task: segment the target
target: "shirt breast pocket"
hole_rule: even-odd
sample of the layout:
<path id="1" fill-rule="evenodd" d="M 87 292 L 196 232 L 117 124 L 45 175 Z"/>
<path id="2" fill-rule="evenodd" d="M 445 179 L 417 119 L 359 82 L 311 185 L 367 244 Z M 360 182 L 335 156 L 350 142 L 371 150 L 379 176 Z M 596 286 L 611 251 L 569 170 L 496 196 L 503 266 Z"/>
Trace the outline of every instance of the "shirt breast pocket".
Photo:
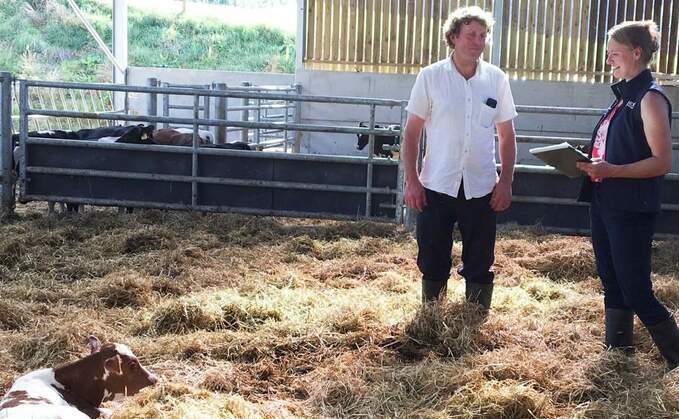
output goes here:
<path id="1" fill-rule="evenodd" d="M 496 113 L 497 115 L 497 108 L 492 108 L 485 104 L 481 104 L 481 108 L 479 112 L 479 125 L 484 128 L 492 128 L 494 124 Z"/>

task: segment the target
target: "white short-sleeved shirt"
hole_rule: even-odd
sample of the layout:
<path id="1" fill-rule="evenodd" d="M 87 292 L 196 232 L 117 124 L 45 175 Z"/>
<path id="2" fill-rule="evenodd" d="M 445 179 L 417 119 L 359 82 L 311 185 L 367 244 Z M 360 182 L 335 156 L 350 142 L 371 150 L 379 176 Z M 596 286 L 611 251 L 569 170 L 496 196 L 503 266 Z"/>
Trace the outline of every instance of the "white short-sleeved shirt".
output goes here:
<path id="1" fill-rule="evenodd" d="M 419 181 L 428 189 L 456 197 L 464 177 L 464 192 L 467 199 L 483 197 L 492 191 L 497 181 L 495 153 L 495 123 L 513 119 L 517 115 L 507 76 L 497 67 L 479 59 L 475 75 L 467 81 L 448 58 L 421 69 L 413 88 L 406 110 L 424 120 L 427 138 L 426 150 Z M 495 109 L 487 104 L 489 98 L 496 101 Z"/>

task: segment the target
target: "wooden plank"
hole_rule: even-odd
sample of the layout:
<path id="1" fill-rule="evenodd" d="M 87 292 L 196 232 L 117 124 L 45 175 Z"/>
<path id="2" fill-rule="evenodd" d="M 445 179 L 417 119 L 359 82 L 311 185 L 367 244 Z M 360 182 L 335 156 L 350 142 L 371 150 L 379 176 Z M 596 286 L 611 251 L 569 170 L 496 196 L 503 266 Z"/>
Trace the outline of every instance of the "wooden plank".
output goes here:
<path id="1" fill-rule="evenodd" d="M 552 50 L 553 38 L 553 24 L 555 7 L 553 2 L 546 0 L 543 7 L 544 9 L 543 38 L 540 61 L 541 79 L 549 79 L 550 58 L 550 54 Z"/>
<path id="2" fill-rule="evenodd" d="M 356 49 L 357 27 L 357 13 L 358 15 L 357 6 L 357 0 L 346 0 L 347 4 L 347 23 L 346 28 L 347 32 L 346 61 L 353 64 L 356 62 Z"/>
<path id="3" fill-rule="evenodd" d="M 588 17 L 585 24 L 586 25 L 586 29 L 583 40 L 585 43 L 585 61 L 582 72 L 593 71 L 594 53 L 594 44 L 592 41 L 592 36 L 595 31 L 595 26 L 597 22 L 596 0 L 586 0 L 586 5 L 588 12 Z"/>
<path id="4" fill-rule="evenodd" d="M 672 0 L 673 4 L 672 11 L 672 17 L 673 27 L 669 37 L 668 38 L 668 54 L 672 55 L 671 64 L 668 73 L 676 75 L 679 75 L 679 0 Z"/>
<path id="5" fill-rule="evenodd" d="M 389 0 L 390 32 L 389 39 L 388 52 L 388 56 L 387 63 L 398 63 L 398 42 L 400 33 L 399 32 L 399 0 Z"/>
<path id="6" fill-rule="evenodd" d="M 412 36 L 412 48 L 410 52 L 410 63 L 418 65 L 420 64 L 420 60 L 422 43 L 422 18 L 423 0 L 419 0 L 414 2 L 413 6 L 413 17 Z"/>
<path id="7" fill-rule="evenodd" d="M 365 39 L 366 17 L 366 12 L 367 4 L 368 0 L 357 0 L 357 28 L 356 45 L 355 49 L 356 55 L 355 62 L 359 64 L 365 61 L 364 50 L 365 52 Z"/>
<path id="8" fill-rule="evenodd" d="M 434 0 L 432 18 L 432 49 L 430 55 L 430 63 L 436 62 L 443 59 L 442 51 L 446 51 L 441 42 L 442 36 L 442 32 L 441 28 L 443 23 L 442 16 L 443 0 Z"/>
<path id="9" fill-rule="evenodd" d="M 325 61 L 330 61 L 331 59 L 330 51 L 331 51 L 332 40 L 332 36 L 331 32 L 332 26 L 331 20 L 332 16 L 332 0 L 323 0 L 322 15 L 323 13 L 322 24 L 322 42 L 321 59 Z"/>
<path id="10" fill-rule="evenodd" d="M 390 0 L 380 0 L 381 13 L 379 34 L 380 44 L 379 57 L 381 63 L 389 63 L 389 48 L 392 35 L 390 24 L 391 20 L 391 13 Z"/>
<path id="11" fill-rule="evenodd" d="M 541 70 L 542 52 L 544 48 L 544 36 L 545 6 L 546 0 L 536 0 L 533 6 L 533 14 L 534 18 L 533 29 L 533 43 L 531 52 L 532 58 L 531 63 L 531 67 L 534 71 L 532 78 L 541 78 Z"/>
<path id="12" fill-rule="evenodd" d="M 340 28 L 341 18 L 340 20 L 341 12 L 341 7 L 340 3 L 344 0 L 332 0 L 330 7 L 331 9 L 331 36 L 330 47 L 328 53 L 329 59 L 334 60 L 339 60 L 341 48 L 341 34 L 342 32 Z"/>
<path id="13" fill-rule="evenodd" d="M 644 15 L 643 20 L 649 19 L 653 20 L 653 12 L 654 0 L 644 0 L 645 5 L 644 10 Z"/>
<path id="14" fill-rule="evenodd" d="M 439 20 L 440 32 L 439 38 L 440 48 L 439 59 L 443 59 L 447 57 L 450 53 L 445 38 L 445 29 L 443 26 L 447 20 L 448 16 L 452 11 L 451 8 L 451 4 L 450 0 L 442 0 L 441 4 L 440 15 L 440 22 Z"/>
<path id="15" fill-rule="evenodd" d="M 583 75 L 580 75 L 587 63 L 587 34 L 589 26 L 589 13 L 588 0 L 574 0 L 575 7 L 574 8 L 575 12 L 574 23 L 575 43 L 573 57 L 574 55 L 575 61 L 573 67 L 575 72 L 573 80 L 576 81 L 583 81 Z"/>
<path id="16" fill-rule="evenodd" d="M 375 5 L 375 0 L 366 0 L 366 8 L 365 29 L 364 62 L 374 62 L 373 58 L 374 44 L 373 34 L 374 34 Z"/>
<path id="17" fill-rule="evenodd" d="M 601 0 L 591 0 L 590 9 L 591 9 L 590 16 L 590 23 L 591 29 L 588 35 L 589 50 L 587 71 L 597 71 L 599 67 L 600 35 L 602 32 L 602 20 Z"/>
<path id="18" fill-rule="evenodd" d="M 505 12 L 504 14 L 505 18 L 504 27 L 506 30 L 503 38 L 505 39 L 503 47 L 503 51 L 505 52 L 505 67 L 509 69 L 515 69 L 516 65 L 515 55 L 516 45 L 516 38 L 517 34 L 516 27 L 516 8 L 513 1 L 505 1 Z"/>
<path id="19" fill-rule="evenodd" d="M 633 20 L 643 20 L 642 16 L 644 11 L 644 0 L 637 0 L 633 3 L 635 3 Z"/>
<path id="20" fill-rule="evenodd" d="M 519 0 L 518 7 L 519 14 L 518 15 L 517 27 L 518 31 L 516 55 L 516 64 L 518 72 L 517 74 L 521 77 L 525 76 L 527 54 L 528 48 L 528 38 L 527 34 L 530 29 L 529 18 L 529 0 Z"/>
<path id="21" fill-rule="evenodd" d="M 541 5 L 540 0 L 533 0 L 530 5 L 530 22 L 529 43 L 530 47 L 529 51 L 530 55 L 528 61 L 528 65 L 531 70 L 531 78 L 535 78 L 537 74 L 539 60 L 538 53 L 542 48 L 542 37 L 539 32 L 539 28 L 544 14 L 544 9 Z"/>
<path id="22" fill-rule="evenodd" d="M 338 34 L 338 43 L 336 47 L 336 51 L 335 55 L 337 60 L 346 62 L 346 55 L 348 36 L 347 28 L 348 12 L 348 0 L 339 0 L 338 4 L 339 12 L 339 16 L 337 29 L 339 33 Z"/>
<path id="23" fill-rule="evenodd" d="M 406 9 L 405 13 L 405 17 L 404 36 L 405 38 L 403 54 L 403 64 L 413 64 L 412 53 L 414 41 L 415 28 L 414 27 L 414 14 L 413 10 L 417 0 L 404 0 L 405 5 Z"/>
<path id="24" fill-rule="evenodd" d="M 661 32 L 661 47 L 656 55 L 655 66 L 657 72 L 668 73 L 668 55 L 666 49 L 662 47 L 662 41 L 670 34 L 666 31 L 670 26 L 669 20 L 670 16 L 668 12 L 669 0 L 661 1 L 660 7 L 659 20 L 656 21 Z"/>
<path id="25" fill-rule="evenodd" d="M 398 0 L 399 14 L 398 33 L 398 37 L 397 52 L 398 62 L 404 65 L 408 62 L 406 60 L 407 38 L 408 38 L 407 34 L 408 26 L 407 12 L 408 0 Z"/>
<path id="26" fill-rule="evenodd" d="M 565 36 L 564 45 L 565 43 L 565 50 L 560 51 L 563 56 L 562 64 L 564 65 L 560 69 L 566 70 L 565 80 L 567 81 L 571 80 L 570 75 L 573 69 L 573 64 L 575 60 L 573 58 L 574 50 L 575 46 L 573 40 L 576 22 L 578 18 L 574 9 L 574 2 L 577 0 L 566 0 L 565 9 L 565 14 L 563 24 L 565 28 L 562 36 Z"/>
<path id="27" fill-rule="evenodd" d="M 371 28 L 371 61 L 376 62 L 381 62 L 380 58 L 380 48 L 382 43 L 381 20 L 382 9 L 381 6 L 382 0 L 373 0 L 373 14 Z"/>
<path id="28" fill-rule="evenodd" d="M 307 5 L 305 16 L 306 18 L 306 47 L 304 53 L 304 60 L 306 61 L 315 59 L 315 50 L 316 12 L 317 4 L 318 0 L 308 0 Z"/>
<path id="29" fill-rule="evenodd" d="M 345 57 L 346 61 L 352 64 L 356 62 L 356 50 L 357 28 L 357 0 L 347 0 L 347 41 Z"/>
<path id="30" fill-rule="evenodd" d="M 422 4 L 422 8 L 420 14 L 422 24 L 421 25 L 420 53 L 419 62 L 423 67 L 430 63 L 431 39 L 431 32 L 432 24 L 431 26 L 432 2 L 435 0 L 421 0 Z"/>

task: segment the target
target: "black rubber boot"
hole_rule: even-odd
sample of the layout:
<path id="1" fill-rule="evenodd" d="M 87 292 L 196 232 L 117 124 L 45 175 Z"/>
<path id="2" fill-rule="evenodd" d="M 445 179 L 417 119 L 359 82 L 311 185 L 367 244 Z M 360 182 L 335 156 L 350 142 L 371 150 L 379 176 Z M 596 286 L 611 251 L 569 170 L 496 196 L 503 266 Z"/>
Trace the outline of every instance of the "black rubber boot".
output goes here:
<path id="1" fill-rule="evenodd" d="M 493 284 L 491 283 L 486 284 L 467 281 L 466 286 L 465 294 L 467 302 L 475 303 L 481 305 L 485 310 L 489 310 L 491 305 L 493 289 Z"/>
<path id="2" fill-rule="evenodd" d="M 658 324 L 647 327 L 648 330 L 653 340 L 667 364 L 668 371 L 673 370 L 679 365 L 679 329 L 673 316 Z"/>
<path id="3" fill-rule="evenodd" d="M 428 303 L 438 301 L 439 298 L 446 295 L 447 287 L 447 280 L 439 281 L 435 281 L 424 279 L 422 281 L 422 303 Z"/>
<path id="4" fill-rule="evenodd" d="M 633 342 L 633 336 L 634 314 L 633 310 L 608 308 L 605 311 L 605 342 L 607 349 L 622 349 L 625 353 L 630 355 L 634 353 Z"/>

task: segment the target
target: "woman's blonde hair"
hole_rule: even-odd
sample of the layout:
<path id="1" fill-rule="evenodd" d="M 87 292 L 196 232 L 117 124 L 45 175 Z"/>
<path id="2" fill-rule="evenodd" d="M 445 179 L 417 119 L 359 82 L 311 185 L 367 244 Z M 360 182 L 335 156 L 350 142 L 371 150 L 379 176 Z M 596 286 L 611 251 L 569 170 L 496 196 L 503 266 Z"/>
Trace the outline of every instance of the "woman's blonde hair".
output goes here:
<path id="1" fill-rule="evenodd" d="M 471 6 L 457 9 L 450 14 L 444 24 L 442 29 L 444 32 L 444 39 L 450 48 L 454 50 L 454 45 L 452 39 L 452 35 L 456 35 L 460 33 L 461 27 L 472 22 L 476 22 L 484 26 L 489 33 L 495 21 L 491 13 L 484 10 L 477 6 Z"/>
<path id="2" fill-rule="evenodd" d="M 619 43 L 626 45 L 632 48 L 640 48 L 641 54 L 641 59 L 645 64 L 649 64 L 660 47 L 661 37 L 657 24 L 651 20 L 643 21 L 627 21 L 614 26 L 608 32 L 609 40 L 612 39 Z"/>

